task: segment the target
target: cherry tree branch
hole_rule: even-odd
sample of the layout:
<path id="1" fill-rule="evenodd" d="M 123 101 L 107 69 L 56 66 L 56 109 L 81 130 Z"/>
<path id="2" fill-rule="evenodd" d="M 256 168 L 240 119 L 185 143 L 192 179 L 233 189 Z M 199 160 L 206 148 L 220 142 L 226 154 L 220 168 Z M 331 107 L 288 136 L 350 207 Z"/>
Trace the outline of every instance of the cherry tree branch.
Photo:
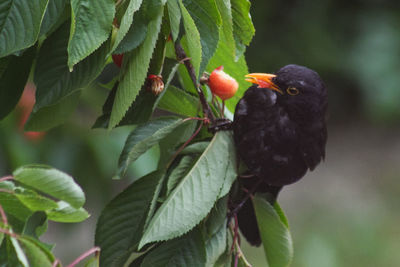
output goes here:
<path id="1" fill-rule="evenodd" d="M 209 119 L 211 123 L 211 125 L 214 123 L 215 119 L 214 115 L 211 110 L 211 109 L 206 100 L 203 92 L 200 87 L 200 86 L 197 81 L 195 70 L 190 60 L 187 56 L 184 50 L 179 42 L 175 42 L 175 52 L 178 60 L 184 63 L 185 66 L 194 85 L 199 96 L 203 111 L 205 118 Z"/>

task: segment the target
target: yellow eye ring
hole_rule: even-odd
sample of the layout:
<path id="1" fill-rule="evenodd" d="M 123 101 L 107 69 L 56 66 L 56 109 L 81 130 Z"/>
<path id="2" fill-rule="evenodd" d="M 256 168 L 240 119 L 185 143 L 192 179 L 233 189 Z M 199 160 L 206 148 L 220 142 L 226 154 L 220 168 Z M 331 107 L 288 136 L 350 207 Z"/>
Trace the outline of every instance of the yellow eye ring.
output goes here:
<path id="1" fill-rule="evenodd" d="M 299 94 L 299 90 L 297 88 L 293 87 L 288 87 L 286 90 L 289 95 L 294 96 L 298 94 Z"/>

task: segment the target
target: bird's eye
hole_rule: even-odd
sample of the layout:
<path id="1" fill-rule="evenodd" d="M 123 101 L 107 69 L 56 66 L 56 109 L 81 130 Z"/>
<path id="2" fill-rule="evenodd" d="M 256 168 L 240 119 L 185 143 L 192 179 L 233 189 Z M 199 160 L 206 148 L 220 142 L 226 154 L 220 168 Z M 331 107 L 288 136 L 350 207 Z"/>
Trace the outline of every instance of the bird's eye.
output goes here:
<path id="1" fill-rule="evenodd" d="M 288 87 L 286 91 L 287 91 L 288 94 L 294 96 L 298 94 L 299 94 L 299 90 L 297 88 L 293 87 Z"/>

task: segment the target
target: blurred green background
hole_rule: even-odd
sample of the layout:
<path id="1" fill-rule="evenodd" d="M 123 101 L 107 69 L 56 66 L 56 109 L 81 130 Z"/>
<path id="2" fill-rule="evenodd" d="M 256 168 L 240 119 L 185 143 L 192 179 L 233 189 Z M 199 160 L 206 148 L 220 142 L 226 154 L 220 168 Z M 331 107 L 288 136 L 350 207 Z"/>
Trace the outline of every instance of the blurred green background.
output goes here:
<path id="1" fill-rule="evenodd" d="M 305 0 L 258 0 L 252 2 L 252 16 L 256 30 L 256 35 L 246 53 L 250 72 L 272 72 L 289 63 L 304 65 L 316 70 L 323 78 L 329 90 L 329 136 L 326 161 L 299 182 L 284 189 L 281 194 L 279 200 L 289 219 L 295 248 L 294 267 L 400 266 L 400 140 L 400 2 L 385 0 L 321 0 L 317 1 Z M 85 90 L 79 108 L 66 124 L 50 131 L 40 140 L 33 141 L 26 138 L 18 129 L 19 113 L 15 112 L 0 124 L 0 176 L 8 174 L 16 167 L 30 163 L 47 163 L 74 176 L 84 189 L 88 198 L 86 207 L 92 215 L 90 219 L 80 224 L 51 224 L 45 237 L 45 241 L 57 243 L 56 253 L 66 264 L 92 246 L 95 224 L 102 207 L 118 192 L 135 178 L 155 167 L 156 148 L 149 152 L 130 168 L 129 179 L 121 181 L 112 180 L 120 151 L 131 128 L 125 127 L 108 132 L 104 130 L 91 130 L 90 127 L 101 112 L 101 106 L 107 95 L 107 90 L 95 86 Z M 266 266 L 262 250 L 246 247 L 246 254 L 255 267 Z"/>

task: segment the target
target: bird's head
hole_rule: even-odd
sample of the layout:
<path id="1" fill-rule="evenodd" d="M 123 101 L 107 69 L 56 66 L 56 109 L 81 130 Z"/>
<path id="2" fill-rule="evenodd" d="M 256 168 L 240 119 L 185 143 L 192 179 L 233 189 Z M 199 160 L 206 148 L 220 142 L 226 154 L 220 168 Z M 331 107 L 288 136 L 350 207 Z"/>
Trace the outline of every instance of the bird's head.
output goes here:
<path id="1" fill-rule="evenodd" d="M 278 70 L 275 74 L 253 73 L 246 75 L 246 80 L 252 83 L 257 84 L 259 88 L 267 88 L 276 92 L 278 103 L 285 107 L 291 117 L 295 117 L 299 119 L 309 118 L 311 116 L 324 116 L 325 114 L 327 103 L 327 91 L 325 86 L 319 75 L 314 71 L 306 67 L 292 64 L 291 65 L 287 65 Z"/>

